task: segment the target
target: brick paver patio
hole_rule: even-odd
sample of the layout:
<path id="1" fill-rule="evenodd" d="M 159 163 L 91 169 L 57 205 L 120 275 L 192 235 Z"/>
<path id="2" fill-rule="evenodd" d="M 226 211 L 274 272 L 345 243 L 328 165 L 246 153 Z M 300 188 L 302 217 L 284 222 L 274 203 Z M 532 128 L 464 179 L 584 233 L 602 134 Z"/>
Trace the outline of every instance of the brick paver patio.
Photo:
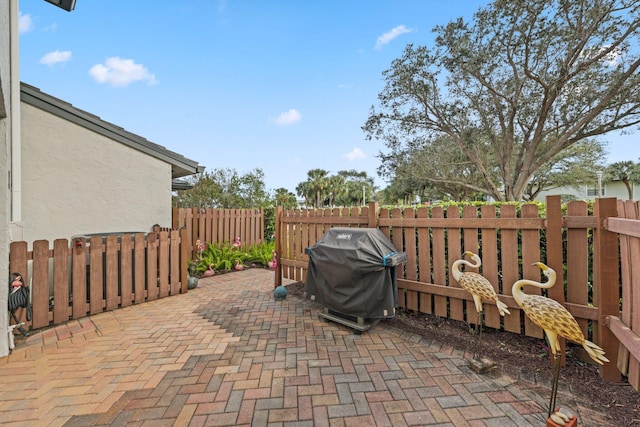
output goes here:
<path id="1" fill-rule="evenodd" d="M 545 426 L 548 392 L 546 388 L 496 372 L 482 375 L 472 372 L 462 352 L 381 323 L 358 336 L 344 326 L 319 320 L 320 305 L 292 295 L 283 301 L 273 301 L 273 272 L 259 268 L 201 279 L 199 287 L 184 294 L 109 312 L 36 333 L 17 342 L 18 346 L 9 357 L 0 359 L 0 424 L 10 426 L 341 426 Z M 578 414 L 581 426 L 604 426 L 602 415 L 590 411 L 587 404 L 564 392 L 557 400 Z"/>

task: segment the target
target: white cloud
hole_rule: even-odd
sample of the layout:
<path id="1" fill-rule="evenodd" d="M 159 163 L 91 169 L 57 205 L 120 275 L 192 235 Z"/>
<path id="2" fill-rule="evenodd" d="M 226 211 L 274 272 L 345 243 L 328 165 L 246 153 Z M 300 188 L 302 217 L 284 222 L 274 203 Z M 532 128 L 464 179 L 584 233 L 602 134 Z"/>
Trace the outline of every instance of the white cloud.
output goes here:
<path id="1" fill-rule="evenodd" d="M 280 126 L 285 126 L 290 125 L 301 120 L 302 120 L 302 116 L 298 110 L 294 109 L 290 109 L 290 110 L 280 113 L 277 118 L 271 120 L 276 124 Z"/>
<path id="2" fill-rule="evenodd" d="M 47 27 L 43 28 L 43 31 L 47 32 L 52 31 L 50 32 L 55 32 L 57 29 L 57 23 L 53 22 L 55 23 L 53 23 Z"/>
<path id="3" fill-rule="evenodd" d="M 389 43 L 396 38 L 405 33 L 409 33 L 415 30 L 408 28 L 404 25 L 400 25 L 378 37 L 376 42 L 375 49 L 378 50 L 382 48 L 385 45 Z"/>
<path id="4" fill-rule="evenodd" d="M 96 64 L 89 70 L 89 74 L 99 83 L 106 83 L 115 86 L 126 86 L 135 81 L 145 81 L 150 85 L 158 84 L 155 76 L 149 72 L 147 68 L 140 64 L 136 64 L 133 60 L 116 57 L 111 57 L 106 60 L 104 64 Z"/>
<path id="5" fill-rule="evenodd" d="M 620 49 L 614 48 L 609 53 L 605 54 L 601 60 L 603 64 L 609 67 L 614 67 L 622 62 L 622 53 Z M 606 46 L 589 47 L 584 49 L 581 55 L 585 59 L 589 60 L 594 57 L 600 55 L 605 51 L 610 48 L 610 44 Z"/>
<path id="6" fill-rule="evenodd" d="M 72 55 L 71 51 L 61 51 L 57 50 L 46 54 L 39 60 L 39 63 L 48 65 L 52 66 L 58 63 L 64 63 L 70 60 Z"/>
<path id="7" fill-rule="evenodd" d="M 352 151 L 344 155 L 345 158 L 350 161 L 354 161 L 358 159 L 361 159 L 366 158 L 366 154 L 360 149 L 356 146 Z"/>
<path id="8" fill-rule="evenodd" d="M 605 65 L 609 67 L 615 67 L 621 63 L 623 59 L 621 50 L 616 48 L 611 51 L 604 56 L 602 60 Z M 610 47 L 608 46 L 601 48 L 600 53 Z"/>
<path id="9" fill-rule="evenodd" d="M 28 32 L 32 30 L 33 28 L 33 23 L 32 18 L 30 14 L 23 14 L 20 11 L 19 16 L 19 20 L 18 24 L 19 28 L 19 32 L 20 34 Z"/>

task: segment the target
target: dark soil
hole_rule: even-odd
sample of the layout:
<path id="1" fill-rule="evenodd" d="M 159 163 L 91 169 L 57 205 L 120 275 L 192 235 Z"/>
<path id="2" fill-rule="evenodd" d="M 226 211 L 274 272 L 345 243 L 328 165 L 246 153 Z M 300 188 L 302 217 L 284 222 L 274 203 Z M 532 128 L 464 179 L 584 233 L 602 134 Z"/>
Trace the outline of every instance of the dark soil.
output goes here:
<path id="1" fill-rule="evenodd" d="M 640 426 L 640 393 L 635 391 L 626 381 L 619 383 L 604 382 L 600 378 L 597 366 L 589 361 L 580 347 L 567 343 L 566 366 L 561 368 L 559 383 L 578 399 L 589 403 L 594 411 L 606 414 L 611 426 Z M 550 385 L 553 369 L 545 342 L 542 338 L 533 338 L 485 327 L 479 344 L 478 353 L 494 362 L 501 372 L 515 378 L 525 379 L 541 385 Z M 431 315 L 399 309 L 395 317 L 384 321 L 390 325 L 420 335 L 456 349 L 470 352 L 470 338 L 472 331 L 466 323 L 454 321 Z M 289 294 L 304 297 L 304 285 L 297 283 L 286 286 Z"/>

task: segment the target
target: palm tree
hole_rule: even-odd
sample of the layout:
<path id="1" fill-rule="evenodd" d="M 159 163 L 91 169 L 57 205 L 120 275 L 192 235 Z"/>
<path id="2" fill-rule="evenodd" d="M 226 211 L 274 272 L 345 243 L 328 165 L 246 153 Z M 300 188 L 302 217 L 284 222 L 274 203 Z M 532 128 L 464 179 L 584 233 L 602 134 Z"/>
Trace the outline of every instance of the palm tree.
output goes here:
<path id="1" fill-rule="evenodd" d="M 303 197 L 305 201 L 305 206 L 309 206 L 309 201 L 312 199 L 313 193 L 311 190 L 310 186 L 308 181 L 306 181 L 298 184 L 296 188 L 296 192 L 299 197 Z"/>
<path id="2" fill-rule="evenodd" d="M 327 177 L 328 173 L 326 170 L 317 168 L 312 170 L 308 171 L 308 177 L 307 182 L 310 188 L 316 196 L 315 207 L 318 208 L 322 206 L 322 203 L 325 198 L 328 181 Z"/>
<path id="3" fill-rule="evenodd" d="M 297 202 L 295 194 L 284 188 L 279 188 L 275 190 L 274 200 L 277 206 L 282 206 L 286 209 L 296 208 Z"/>
<path id="4" fill-rule="evenodd" d="M 328 178 L 328 183 L 327 188 L 329 192 L 329 203 L 332 208 L 336 200 L 343 196 L 347 194 L 347 187 L 345 184 L 345 178 L 340 175 L 335 175 Z"/>

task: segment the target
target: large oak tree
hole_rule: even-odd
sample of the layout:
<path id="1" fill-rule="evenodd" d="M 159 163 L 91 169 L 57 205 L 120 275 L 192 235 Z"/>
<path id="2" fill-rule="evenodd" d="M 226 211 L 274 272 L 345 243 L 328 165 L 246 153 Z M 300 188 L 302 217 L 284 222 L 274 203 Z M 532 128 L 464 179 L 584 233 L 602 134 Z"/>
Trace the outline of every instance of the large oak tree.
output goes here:
<path id="1" fill-rule="evenodd" d="M 640 57 L 639 52 L 640 2 L 628 0 L 497 0 L 474 14 L 472 23 L 460 19 L 434 29 L 437 36 L 433 47 L 409 45 L 383 74 L 386 84 L 379 96 L 379 108 L 373 107 L 363 129 L 369 139 L 383 139 L 391 154 L 406 155 L 408 147 L 427 149 L 445 140 L 450 142 L 448 150 L 455 151 L 473 170 L 473 181 L 464 174 L 439 176 L 439 170 L 450 171 L 434 164 L 429 175 L 420 177 L 428 182 L 479 189 L 496 200 L 522 200 L 530 180 L 539 169 L 572 145 L 582 141 L 595 140 L 610 132 L 630 130 L 640 122 Z"/>

